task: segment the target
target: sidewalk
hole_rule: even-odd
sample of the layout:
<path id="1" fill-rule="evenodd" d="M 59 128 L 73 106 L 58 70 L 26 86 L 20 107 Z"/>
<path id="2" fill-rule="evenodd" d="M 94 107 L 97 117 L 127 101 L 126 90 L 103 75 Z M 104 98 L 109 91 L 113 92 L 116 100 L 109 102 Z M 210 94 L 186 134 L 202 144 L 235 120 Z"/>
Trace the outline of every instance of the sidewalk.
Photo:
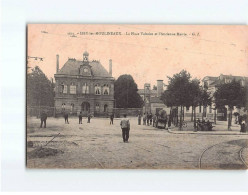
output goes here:
<path id="1" fill-rule="evenodd" d="M 168 130 L 169 133 L 180 134 L 198 134 L 215 135 L 248 135 L 248 133 L 241 133 L 240 130 L 240 126 L 236 124 L 233 123 L 231 127 L 231 130 L 228 130 L 227 123 L 227 121 L 217 121 L 217 124 L 213 124 L 214 127 L 212 131 L 194 131 L 194 129 L 193 122 L 187 121 L 187 127 L 182 130 L 179 130 L 179 128 L 174 126 Z"/>

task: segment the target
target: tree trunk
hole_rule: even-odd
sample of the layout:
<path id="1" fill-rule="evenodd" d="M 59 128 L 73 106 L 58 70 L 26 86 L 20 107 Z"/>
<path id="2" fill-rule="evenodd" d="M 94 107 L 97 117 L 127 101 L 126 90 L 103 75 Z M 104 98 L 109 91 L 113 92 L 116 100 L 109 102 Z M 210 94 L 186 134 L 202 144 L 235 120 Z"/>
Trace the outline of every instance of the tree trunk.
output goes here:
<path id="1" fill-rule="evenodd" d="M 193 116 L 194 118 L 193 112 L 194 114 L 193 110 L 193 106 L 192 104 L 192 109 L 191 118 L 191 122 L 193 122 Z"/>
<path id="2" fill-rule="evenodd" d="M 228 130 L 231 130 L 232 120 L 232 108 L 229 108 L 229 112 L 228 123 Z"/>
<path id="3" fill-rule="evenodd" d="M 192 109 L 194 110 L 194 129 L 195 131 L 197 127 L 196 124 L 196 110 L 195 105 Z"/>
<path id="4" fill-rule="evenodd" d="M 178 127 L 178 108 L 177 106 L 176 113 L 176 127 Z"/>
<path id="5" fill-rule="evenodd" d="M 182 107 L 184 106 L 180 106 L 180 117 L 179 130 L 182 130 Z"/>
<path id="6" fill-rule="evenodd" d="M 214 124 L 216 124 L 217 112 L 216 114 L 217 110 L 215 107 L 214 114 Z"/>
<path id="7" fill-rule="evenodd" d="M 183 115 L 183 122 L 184 120 L 184 105 L 183 107 L 182 113 Z"/>

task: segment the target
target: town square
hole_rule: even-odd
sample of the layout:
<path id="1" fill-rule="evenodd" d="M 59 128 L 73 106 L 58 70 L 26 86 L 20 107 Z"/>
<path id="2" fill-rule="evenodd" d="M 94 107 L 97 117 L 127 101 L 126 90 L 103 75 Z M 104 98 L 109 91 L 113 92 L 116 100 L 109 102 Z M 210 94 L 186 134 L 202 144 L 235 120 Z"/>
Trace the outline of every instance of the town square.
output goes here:
<path id="1" fill-rule="evenodd" d="M 223 41 L 217 42 L 218 48 L 214 54 L 209 51 L 210 43 L 201 37 L 210 27 L 204 26 L 198 32 L 194 31 L 195 27 L 187 27 L 187 33 L 170 33 L 169 39 L 155 37 L 157 33 L 167 29 L 184 30 L 180 27 L 154 26 L 153 30 L 148 26 L 113 25 L 105 29 L 108 32 L 120 30 L 120 34 L 102 34 L 100 40 L 97 32 L 104 30 L 98 25 L 88 26 L 89 34 L 81 34 L 70 29 L 80 30 L 84 25 L 58 25 L 45 25 L 29 24 L 28 30 L 27 82 L 26 135 L 26 164 L 28 168 L 99 169 L 247 169 L 248 149 L 248 120 L 247 113 L 248 77 L 245 73 L 245 61 L 236 59 L 243 59 L 246 51 L 233 48 L 233 43 L 229 43 L 222 52 Z M 190 50 L 180 51 L 173 49 L 172 42 L 178 43 L 178 48 L 182 48 L 178 39 L 185 37 L 193 40 L 184 40 L 183 43 L 191 43 Z M 61 41 L 51 54 L 45 48 L 54 46 L 49 44 L 50 37 L 55 37 Z M 224 55 L 219 52 L 229 53 L 232 57 L 226 66 L 230 69 L 224 69 L 220 61 L 231 56 Z M 138 29 L 134 36 L 124 34 L 129 28 Z M 188 65 L 189 61 L 194 64 L 197 60 L 207 64 L 201 66 L 195 64 L 196 71 L 193 67 Z M 36 48 L 36 39 L 40 41 L 42 49 L 41 55 L 32 55 L 41 51 Z M 139 36 L 139 31 L 146 28 L 150 28 L 150 32 L 144 36 Z M 226 38 L 233 35 L 233 28 L 225 27 L 222 32 L 230 32 Z M 155 61 L 160 62 L 162 58 L 173 64 L 177 61 L 175 65 L 161 64 L 156 64 Z M 153 40 L 158 40 L 169 45 L 163 48 L 159 42 L 155 47 Z M 231 61 L 240 64 L 239 68 L 235 69 Z M 67 34 L 55 34 L 60 28 Z M 132 50 L 134 55 L 125 52 L 127 47 Z M 179 51 L 181 58 L 188 58 L 185 60 L 176 58 Z M 125 42 L 117 41 L 119 35 Z M 215 32 L 219 31 L 217 27 L 211 27 Z M 107 56 L 103 56 L 101 48 L 105 48 L 104 52 Z M 149 65 L 143 58 L 155 64 Z M 198 48 L 198 52 L 193 52 L 192 48 Z M 72 51 L 68 48 L 81 48 Z M 71 42 L 78 46 L 72 47 Z M 196 61 L 191 55 L 197 56 Z M 146 63 L 140 67 L 141 62 Z M 142 40 L 145 44 L 139 44 Z M 103 46 L 98 42 L 104 42 Z"/>

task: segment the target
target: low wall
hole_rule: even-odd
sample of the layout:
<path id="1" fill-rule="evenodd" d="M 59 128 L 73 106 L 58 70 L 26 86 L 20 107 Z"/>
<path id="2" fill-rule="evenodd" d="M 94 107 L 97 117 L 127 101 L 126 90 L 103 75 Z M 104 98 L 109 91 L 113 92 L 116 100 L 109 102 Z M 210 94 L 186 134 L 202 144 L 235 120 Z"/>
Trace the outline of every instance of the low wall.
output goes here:
<path id="1" fill-rule="evenodd" d="M 138 116 L 138 114 L 141 114 L 142 116 L 142 108 L 115 108 L 113 109 L 114 111 L 115 118 L 123 117 L 124 114 L 127 114 L 127 116 Z"/>

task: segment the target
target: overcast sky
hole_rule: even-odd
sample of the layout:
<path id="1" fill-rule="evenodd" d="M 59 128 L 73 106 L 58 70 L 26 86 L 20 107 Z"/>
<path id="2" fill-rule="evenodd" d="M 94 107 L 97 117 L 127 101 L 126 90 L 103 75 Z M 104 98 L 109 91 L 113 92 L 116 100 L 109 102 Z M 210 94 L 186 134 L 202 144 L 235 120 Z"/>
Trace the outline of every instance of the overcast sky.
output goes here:
<path id="1" fill-rule="evenodd" d="M 37 64 L 49 78 L 54 76 L 56 69 L 56 54 L 59 54 L 60 58 L 59 62 L 61 68 L 69 57 L 82 60 L 84 51 L 89 51 L 89 60 L 100 60 L 101 64 L 108 70 L 109 59 L 112 59 L 113 67 L 113 75 L 116 79 L 122 74 L 131 74 L 138 85 L 139 88 L 143 88 L 144 83 L 156 84 L 156 79 L 162 79 L 167 85 L 167 76 L 171 76 L 185 68 L 192 76 L 201 79 L 205 76 L 218 76 L 221 74 L 229 74 L 241 76 L 248 76 L 248 30 L 247 26 L 223 26 L 217 25 L 213 26 L 167 25 L 79 25 L 75 24 L 71 25 L 67 24 L 32 24 L 28 26 L 28 56 L 44 58 L 43 61 L 31 59 L 28 59 L 29 66 L 33 67 Z M 96 35 L 96 32 L 121 32 L 121 35 Z M 74 36 L 67 33 L 74 33 Z M 88 35 L 82 33 L 88 32 Z M 89 33 L 94 33 L 90 36 Z"/>

